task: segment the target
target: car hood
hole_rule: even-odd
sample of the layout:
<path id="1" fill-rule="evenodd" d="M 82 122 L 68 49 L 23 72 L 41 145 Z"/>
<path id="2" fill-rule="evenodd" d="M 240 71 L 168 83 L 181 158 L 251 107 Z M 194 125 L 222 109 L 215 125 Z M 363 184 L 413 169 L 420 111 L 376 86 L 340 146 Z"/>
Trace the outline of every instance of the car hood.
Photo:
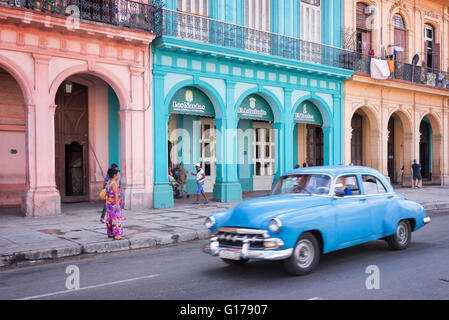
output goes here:
<path id="1" fill-rule="evenodd" d="M 262 228 L 266 228 L 270 220 L 273 218 L 292 213 L 296 215 L 301 213 L 302 210 L 313 207 L 327 204 L 330 200 L 324 197 L 303 195 L 274 195 L 276 196 L 271 196 L 244 201 L 237 205 L 231 212 L 227 221 L 225 221 L 225 225 L 231 227 Z"/>

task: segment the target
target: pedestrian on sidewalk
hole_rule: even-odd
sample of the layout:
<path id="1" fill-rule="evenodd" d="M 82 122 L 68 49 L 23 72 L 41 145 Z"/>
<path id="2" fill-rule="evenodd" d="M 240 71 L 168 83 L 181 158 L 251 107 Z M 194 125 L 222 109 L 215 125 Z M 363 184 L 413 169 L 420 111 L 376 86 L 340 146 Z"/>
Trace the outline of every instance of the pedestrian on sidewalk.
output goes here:
<path id="1" fill-rule="evenodd" d="M 186 195 L 186 198 L 189 198 L 189 194 L 187 190 L 186 189 L 186 184 L 188 171 L 184 169 L 181 163 L 179 165 L 178 163 L 178 168 L 179 172 L 178 176 L 178 180 L 180 196 L 182 199 L 184 191 Z"/>
<path id="2" fill-rule="evenodd" d="M 121 189 L 119 183 L 120 175 L 120 171 L 116 168 L 111 168 L 108 170 L 108 174 L 111 178 L 107 184 L 107 192 L 108 194 L 106 202 L 107 208 L 107 216 L 106 220 L 107 232 L 108 237 L 118 240 L 123 239 L 123 221 L 122 208 Z"/>
<path id="3" fill-rule="evenodd" d="M 413 178 L 413 189 L 418 188 L 422 188 L 422 180 L 421 169 L 421 165 L 417 163 L 416 159 L 414 159 L 413 162 L 412 166 Z"/>
<path id="4" fill-rule="evenodd" d="M 208 200 L 206 196 L 204 191 L 205 175 L 204 171 L 201 167 L 199 163 L 198 162 L 195 166 L 197 173 L 191 172 L 191 174 L 196 176 L 197 188 L 196 201 L 192 204 L 199 204 L 199 201 L 200 193 L 204 199 L 206 205 L 208 202 Z"/>
<path id="5" fill-rule="evenodd" d="M 105 218 L 104 220 L 106 213 L 107 209 L 106 204 L 106 202 L 105 202 L 100 219 L 100 220 L 101 223 L 105 223 Z M 104 188 L 105 190 L 108 183 L 111 178 L 107 173 L 106 176 L 104 178 L 103 190 Z M 118 165 L 114 163 L 112 165 L 111 163 L 111 168 L 117 169 L 118 167 Z M 108 171 L 109 173 L 109 170 Z"/>

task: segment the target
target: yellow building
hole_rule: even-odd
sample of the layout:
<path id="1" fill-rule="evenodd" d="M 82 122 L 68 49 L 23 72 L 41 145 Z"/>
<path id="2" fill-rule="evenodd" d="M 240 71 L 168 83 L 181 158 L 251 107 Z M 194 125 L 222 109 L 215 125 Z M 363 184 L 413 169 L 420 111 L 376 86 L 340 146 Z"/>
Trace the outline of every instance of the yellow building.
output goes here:
<path id="1" fill-rule="evenodd" d="M 447 73 L 449 65 L 449 0 L 389 0 L 367 1 L 344 0 L 344 32 L 343 39 L 345 47 L 358 52 L 351 57 L 356 74 L 344 84 L 344 157 L 345 163 L 361 164 L 375 168 L 390 177 L 391 181 L 406 186 L 412 186 L 412 176 L 411 165 L 414 158 L 421 164 L 424 183 L 441 184 L 449 184 L 449 142 L 448 135 L 449 77 Z"/>

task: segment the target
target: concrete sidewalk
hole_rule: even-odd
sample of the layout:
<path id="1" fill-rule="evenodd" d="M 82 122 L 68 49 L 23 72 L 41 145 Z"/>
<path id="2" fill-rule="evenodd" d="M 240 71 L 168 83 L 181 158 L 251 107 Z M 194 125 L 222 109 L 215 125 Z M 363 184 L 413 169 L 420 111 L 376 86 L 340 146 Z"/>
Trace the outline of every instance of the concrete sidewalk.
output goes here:
<path id="1" fill-rule="evenodd" d="M 94 254 L 153 247 L 200 239 L 207 239 L 208 231 L 203 225 L 206 216 L 213 212 L 224 210 L 234 207 L 238 202 L 226 203 L 212 202 L 196 205 L 192 204 L 193 198 L 176 201 L 175 207 L 164 209 L 148 209 L 137 212 L 133 211 L 124 211 L 124 233 L 126 240 L 113 240 L 108 238 L 106 234 L 106 226 L 99 221 L 102 204 L 83 203 L 73 204 L 66 204 L 62 206 L 63 215 L 53 217 L 25 218 L 20 216 L 19 210 L 14 208 L 0 209 L 0 267 L 33 263 L 37 261 L 49 260 L 86 254 Z M 399 188 L 395 190 L 404 194 L 410 199 L 422 203 L 427 211 L 449 209 L 449 187 L 425 186 L 424 189 Z M 244 200 L 265 195 L 266 191 L 244 195 Z"/>

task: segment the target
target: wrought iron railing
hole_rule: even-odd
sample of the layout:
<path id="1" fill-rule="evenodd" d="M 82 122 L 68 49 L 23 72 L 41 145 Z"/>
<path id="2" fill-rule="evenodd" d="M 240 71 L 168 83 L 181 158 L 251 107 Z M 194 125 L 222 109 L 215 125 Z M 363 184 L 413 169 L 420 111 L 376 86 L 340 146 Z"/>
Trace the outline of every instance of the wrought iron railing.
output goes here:
<path id="1" fill-rule="evenodd" d="M 394 71 L 390 73 L 389 78 L 394 79 L 401 80 L 413 83 L 426 85 L 439 88 L 449 89 L 449 75 L 447 72 L 443 72 L 439 70 L 422 66 L 404 63 L 398 61 L 394 61 Z M 359 54 L 354 52 L 353 55 L 354 63 L 353 61 L 354 71 L 366 74 L 371 74 L 371 59 L 381 59 L 370 55 Z"/>
<path id="2" fill-rule="evenodd" d="M 159 14 L 157 21 L 157 36 L 170 36 L 184 39 L 238 49 L 242 49 L 259 53 L 273 55 L 285 58 L 293 59 L 305 62 L 310 62 L 340 68 L 352 69 L 352 62 L 350 59 L 350 51 L 340 48 L 305 41 L 295 38 L 264 31 L 257 30 L 250 28 L 225 22 L 216 20 L 200 15 L 166 9 L 162 9 Z"/>
<path id="3" fill-rule="evenodd" d="M 6 4 L 12 7 L 16 7 L 65 16 L 70 17 L 72 21 L 77 19 L 113 25 L 115 26 L 126 27 L 143 30 L 151 32 L 155 32 L 155 21 L 154 17 L 156 9 L 154 5 L 127 0 L 0 0 L 0 4 Z"/>

